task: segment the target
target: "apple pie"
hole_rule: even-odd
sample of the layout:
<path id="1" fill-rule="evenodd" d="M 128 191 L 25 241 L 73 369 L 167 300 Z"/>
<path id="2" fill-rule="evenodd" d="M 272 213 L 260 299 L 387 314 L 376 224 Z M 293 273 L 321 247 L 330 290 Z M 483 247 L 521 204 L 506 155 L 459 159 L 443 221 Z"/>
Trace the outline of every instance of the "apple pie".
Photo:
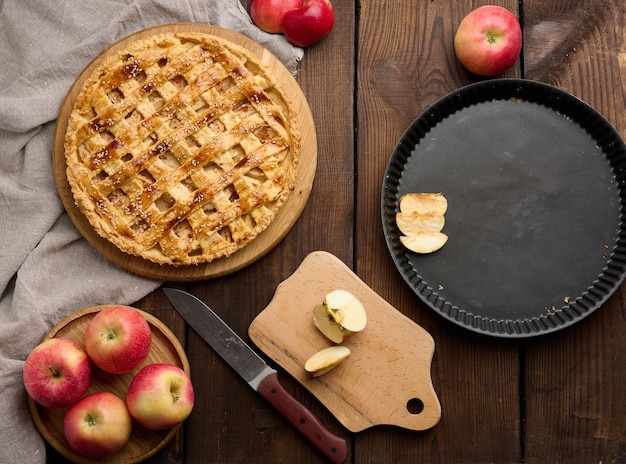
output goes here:
<path id="1" fill-rule="evenodd" d="M 71 113 L 65 138 L 66 170 L 74 201 L 96 231 L 124 252 L 161 264 L 182 265 L 201 264 L 230 255 L 248 244 L 272 222 L 295 185 L 300 137 L 297 118 L 291 102 L 269 69 L 244 48 L 218 37 L 201 33 L 166 33 L 136 40 L 104 61 L 84 82 Z"/>

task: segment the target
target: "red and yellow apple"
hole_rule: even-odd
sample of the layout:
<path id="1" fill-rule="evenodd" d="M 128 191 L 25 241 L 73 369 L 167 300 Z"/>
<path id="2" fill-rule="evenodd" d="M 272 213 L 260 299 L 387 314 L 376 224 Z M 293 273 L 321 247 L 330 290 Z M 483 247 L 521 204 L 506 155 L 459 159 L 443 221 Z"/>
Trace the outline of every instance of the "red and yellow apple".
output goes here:
<path id="1" fill-rule="evenodd" d="M 511 67 L 516 61 L 521 51 L 522 43 L 522 31 L 517 17 L 510 11 L 505 8 L 494 5 L 486 5 L 473 10 L 464 17 L 459 25 L 454 37 L 454 48 L 458 61 L 472 73 L 483 76 L 491 76 L 502 73 Z"/>
<path id="2" fill-rule="evenodd" d="M 107 372 L 117 374 L 128 372 L 134 369 L 147 358 L 151 347 L 151 331 L 147 322 L 141 313 L 134 308 L 126 306 L 113 306 L 104 309 L 96 314 L 88 324 L 85 334 L 85 348 L 89 356 L 96 366 Z"/>
<path id="3" fill-rule="evenodd" d="M 288 41 L 294 45 L 300 47 L 306 47 L 318 41 L 328 34 L 333 29 L 335 18 L 334 9 L 330 0 L 305 0 L 300 8 L 293 9 L 285 13 L 282 24 L 284 34 Z"/>
<path id="4" fill-rule="evenodd" d="M 122 449 L 129 439 L 132 431 L 132 419 L 123 400 L 112 392 L 99 392 L 87 395 L 70 407 L 65 416 L 63 425 L 64 434 L 71 449 L 84 456 L 99 458 L 112 455 Z"/>
<path id="5" fill-rule="evenodd" d="M 170 428 L 184 421 L 190 415 L 194 405 L 194 391 L 190 377 L 184 370 L 175 365 L 160 363 L 146 365 L 140 370 L 131 381 L 126 398 L 126 404 L 131 415 L 138 423 L 151 430 L 162 430 Z"/>
<path id="6" fill-rule="evenodd" d="M 60 408 L 69 406 L 76 402 L 87 390 L 91 381 L 91 364 L 87 354 L 80 345 L 70 339 L 52 338 L 41 343 L 33 349 L 26 359 L 23 368 L 23 378 L 26 391 L 34 401 L 48 408 Z"/>
<path id="7" fill-rule="evenodd" d="M 251 18 L 255 25 L 265 32 L 272 33 L 283 33 L 283 28 L 282 23 L 285 15 L 288 11 L 302 7 L 303 0 L 251 0 L 249 10 Z"/>

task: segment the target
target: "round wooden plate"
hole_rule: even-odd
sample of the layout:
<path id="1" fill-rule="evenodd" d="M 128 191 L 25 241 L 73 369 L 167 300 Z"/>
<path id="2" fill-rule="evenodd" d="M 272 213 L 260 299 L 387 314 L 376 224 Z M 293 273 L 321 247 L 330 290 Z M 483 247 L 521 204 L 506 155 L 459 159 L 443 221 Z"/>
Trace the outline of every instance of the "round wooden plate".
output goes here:
<path id="1" fill-rule="evenodd" d="M 190 368 L 184 349 L 176 337 L 162 321 L 144 311 L 138 310 L 145 317 L 152 331 L 152 346 L 147 359 L 139 366 L 131 372 L 118 375 L 106 373 L 94 367 L 92 371 L 92 381 L 87 393 L 102 391 L 109 391 L 125 399 L 128 387 L 135 374 L 145 365 L 153 363 L 165 363 L 177 365 L 189 374 Z M 175 436 L 182 424 L 180 424 L 168 430 L 158 431 L 151 431 L 133 421 L 133 430 L 129 441 L 122 450 L 106 459 L 107 464 L 129 464 L 141 462 L 158 452 Z M 89 464 L 102 461 L 91 460 L 74 452 L 65 439 L 63 429 L 63 418 L 68 408 L 52 409 L 46 408 L 36 403 L 29 396 L 28 405 L 36 427 L 47 442 L 62 455 L 79 464 Z M 86 327 L 98 311 L 113 305 L 101 305 L 83 309 L 67 317 L 50 330 L 42 341 L 55 337 L 71 339 L 84 347 L 84 338 Z"/>
<path id="2" fill-rule="evenodd" d="M 308 200 L 315 175 L 317 160 L 317 143 L 314 122 L 308 103 L 297 82 L 291 74 L 277 58 L 259 44 L 238 33 L 211 25 L 191 23 L 180 23 L 153 27 L 137 32 L 115 43 L 105 50 L 88 65 L 78 77 L 68 93 L 60 109 L 55 130 L 53 148 L 53 162 L 54 174 L 61 199 L 70 217 L 83 236 L 100 252 L 114 263 L 134 273 L 159 280 L 180 281 L 195 281 L 218 277 L 237 271 L 262 257 L 281 241 L 298 219 Z M 221 37 L 247 49 L 272 71 L 279 80 L 293 104 L 300 124 L 301 144 L 296 186 L 270 226 L 245 247 L 228 257 L 218 259 L 206 264 L 186 266 L 160 265 L 123 252 L 110 242 L 99 236 L 75 204 L 66 175 L 66 164 L 64 150 L 64 140 L 69 117 L 78 94 L 85 80 L 103 60 L 131 42 L 144 37 L 167 32 L 201 32 Z"/>

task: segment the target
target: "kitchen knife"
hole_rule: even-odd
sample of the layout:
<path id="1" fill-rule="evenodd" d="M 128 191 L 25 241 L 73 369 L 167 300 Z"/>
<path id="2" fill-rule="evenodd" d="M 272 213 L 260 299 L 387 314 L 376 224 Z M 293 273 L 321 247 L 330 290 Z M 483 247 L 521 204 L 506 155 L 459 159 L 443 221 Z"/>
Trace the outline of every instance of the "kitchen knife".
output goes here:
<path id="1" fill-rule="evenodd" d="M 162 288 L 165 294 L 175 308 L 192 328 L 257 392 L 276 408 L 285 418 L 332 462 L 339 464 L 345 460 L 347 453 L 347 446 L 344 439 L 331 433 L 322 424 L 307 408 L 283 388 L 278 379 L 276 370 L 272 368 L 255 352 L 216 314 L 203 302 L 189 293 L 173 288 Z"/>

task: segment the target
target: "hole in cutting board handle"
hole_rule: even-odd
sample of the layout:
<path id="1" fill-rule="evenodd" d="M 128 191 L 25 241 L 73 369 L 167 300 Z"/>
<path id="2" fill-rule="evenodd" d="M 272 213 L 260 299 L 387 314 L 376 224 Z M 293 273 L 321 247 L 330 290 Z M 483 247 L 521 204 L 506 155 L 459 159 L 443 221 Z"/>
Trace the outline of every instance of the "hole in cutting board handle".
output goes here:
<path id="1" fill-rule="evenodd" d="M 411 398 L 407 403 L 407 408 L 408 412 L 414 415 L 420 414 L 424 409 L 424 403 L 418 398 Z"/>

